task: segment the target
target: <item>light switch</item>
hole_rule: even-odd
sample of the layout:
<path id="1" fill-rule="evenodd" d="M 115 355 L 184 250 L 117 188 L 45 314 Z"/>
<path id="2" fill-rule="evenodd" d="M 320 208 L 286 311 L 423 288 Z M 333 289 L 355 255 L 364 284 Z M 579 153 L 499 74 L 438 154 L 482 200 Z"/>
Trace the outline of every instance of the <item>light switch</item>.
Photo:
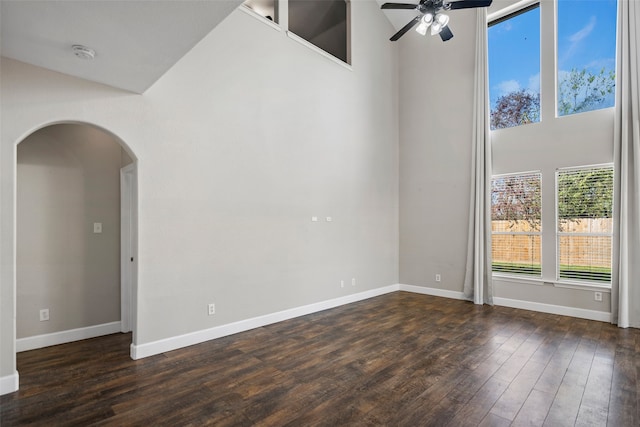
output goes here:
<path id="1" fill-rule="evenodd" d="M 98 233 L 102 233 L 102 223 L 93 223 L 93 232 L 97 234 Z"/>
<path id="2" fill-rule="evenodd" d="M 332 222 L 332 217 L 328 216 L 326 218 L 327 223 L 328 222 Z"/>

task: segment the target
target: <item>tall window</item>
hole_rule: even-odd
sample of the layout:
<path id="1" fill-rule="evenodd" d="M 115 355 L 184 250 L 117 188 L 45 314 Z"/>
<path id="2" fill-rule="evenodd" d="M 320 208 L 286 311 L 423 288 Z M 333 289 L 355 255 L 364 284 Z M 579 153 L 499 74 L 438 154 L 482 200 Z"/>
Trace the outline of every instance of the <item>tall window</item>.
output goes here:
<path id="1" fill-rule="evenodd" d="M 613 167 L 602 167 L 564 170 L 559 170 L 557 174 L 558 246 L 558 279 L 611 282 L 613 215 Z"/>
<path id="2" fill-rule="evenodd" d="M 557 79 L 558 83 L 557 94 L 557 110 L 559 116 L 589 111 L 614 106 L 615 77 L 617 0 L 591 0 L 587 1 L 557 0 Z"/>
<path id="3" fill-rule="evenodd" d="M 545 202 L 529 202 L 541 210 L 530 219 L 498 217 L 495 205 L 513 206 L 508 200 L 497 199 L 495 187 L 493 192 L 493 271 L 515 290 L 534 282 L 552 283 L 557 287 L 583 289 L 609 287 L 611 282 L 612 254 L 612 214 L 613 172 L 611 166 L 613 147 L 611 129 L 614 118 L 614 107 L 617 21 L 617 3 L 624 0 L 524 0 L 519 2 L 509 1 L 492 9 L 488 16 L 489 56 L 489 87 L 492 129 L 511 128 L 493 131 L 491 136 L 493 169 L 500 175 L 493 180 L 495 186 L 498 178 L 526 176 L 519 171 L 541 171 L 536 182 L 541 191 L 537 198 L 522 197 L 518 204 L 532 200 Z M 523 75 L 513 79 L 506 74 L 518 69 Z M 527 53 L 536 59 L 536 68 L 532 68 Z M 583 302 L 576 300 L 569 304 L 584 307 Z M 532 122 L 532 117 L 539 122 L 529 126 L 517 126 Z M 498 92 L 511 85 L 515 90 Z M 540 186 L 540 174 L 547 185 Z M 529 4 L 516 13 L 514 8 Z"/>
<path id="4" fill-rule="evenodd" d="M 506 128 L 540 121 L 540 12 L 539 5 L 535 4 L 516 13 L 489 23 L 488 35 L 489 55 L 489 92 L 491 112 L 490 123 L 492 129 Z"/>
<path id="5" fill-rule="evenodd" d="M 519 274 L 541 276 L 541 173 L 528 173 L 524 174 L 497 176 L 492 179 L 491 193 L 492 213 L 492 269 L 494 273 Z"/>

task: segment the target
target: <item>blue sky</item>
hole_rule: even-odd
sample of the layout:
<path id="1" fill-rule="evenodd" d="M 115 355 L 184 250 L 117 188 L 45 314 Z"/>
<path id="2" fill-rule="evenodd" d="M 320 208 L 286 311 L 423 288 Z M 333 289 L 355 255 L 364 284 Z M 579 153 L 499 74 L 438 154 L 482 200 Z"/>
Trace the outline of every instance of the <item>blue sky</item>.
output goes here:
<path id="1" fill-rule="evenodd" d="M 582 69 L 586 68 L 594 72 L 599 72 L 601 68 L 615 69 L 615 45 L 617 4 L 616 0 L 558 0 L 558 66 L 560 75 L 574 68 Z M 491 105 L 500 96 L 515 90 L 525 89 L 535 93 L 539 92 L 540 52 L 540 10 L 537 8 L 491 27 L 488 32 L 489 52 L 489 80 Z"/>

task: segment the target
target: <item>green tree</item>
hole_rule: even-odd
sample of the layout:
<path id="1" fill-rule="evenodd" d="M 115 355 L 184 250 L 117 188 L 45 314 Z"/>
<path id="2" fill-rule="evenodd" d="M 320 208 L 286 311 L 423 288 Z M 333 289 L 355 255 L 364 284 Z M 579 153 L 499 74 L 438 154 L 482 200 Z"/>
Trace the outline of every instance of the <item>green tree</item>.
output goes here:
<path id="1" fill-rule="evenodd" d="M 558 216 L 561 221 L 575 221 L 584 218 L 611 218 L 613 213 L 613 168 L 602 168 L 572 173 L 561 173 L 558 177 Z"/>
<path id="2" fill-rule="evenodd" d="M 574 69 L 560 77 L 558 92 L 558 113 L 560 116 L 588 111 L 608 106 L 607 101 L 615 91 L 615 71 L 602 69 L 597 74 L 585 69 L 580 70 Z M 522 89 L 499 97 L 490 114 L 490 125 L 492 130 L 506 128 L 540 121 L 540 94 L 534 94 Z"/>
<path id="3" fill-rule="evenodd" d="M 572 69 L 567 75 L 560 77 L 558 99 L 558 114 L 562 116 L 570 114 L 588 111 L 604 107 L 603 103 L 615 91 L 615 72 L 602 68 L 599 73 L 593 73 L 584 69 L 580 70 Z"/>
<path id="4" fill-rule="evenodd" d="M 495 105 L 490 114 L 490 124 L 492 130 L 497 129 L 506 128 L 539 121 L 540 119 L 540 94 L 534 94 L 523 89 L 521 90 L 512 92 L 498 98 Z"/>

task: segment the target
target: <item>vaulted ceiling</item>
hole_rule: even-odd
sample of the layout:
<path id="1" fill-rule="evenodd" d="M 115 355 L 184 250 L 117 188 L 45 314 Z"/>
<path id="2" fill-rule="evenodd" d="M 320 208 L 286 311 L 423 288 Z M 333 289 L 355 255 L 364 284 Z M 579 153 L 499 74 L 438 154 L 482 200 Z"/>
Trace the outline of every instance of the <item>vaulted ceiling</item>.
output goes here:
<path id="1" fill-rule="evenodd" d="M 181 58 L 241 4 L 244 0 L 152 0 L 146 1 L 114 0 L 0 0 L 1 55 L 10 58 L 48 69 L 142 94 Z M 406 10 L 383 11 L 394 27 L 398 30 L 416 15 L 416 11 Z M 87 46 L 96 52 L 94 60 L 77 59 L 71 48 L 76 44 Z M 493 3 L 512 3 L 516 0 L 498 0 Z M 330 19 L 332 14 L 310 14 Z M 375 0 L 380 6 L 387 0 Z M 415 3 L 419 0 L 408 0 Z"/>
<path id="2" fill-rule="evenodd" d="M 2 0 L 0 4 L 1 28 L 0 52 L 3 56 L 52 70 L 141 94 L 147 89 L 237 7 L 241 4 L 243 0 L 155 0 L 151 1 L 107 0 L 78 1 L 74 0 Z M 71 50 L 74 44 L 84 45 L 96 51 L 95 60 L 78 59 Z"/>

